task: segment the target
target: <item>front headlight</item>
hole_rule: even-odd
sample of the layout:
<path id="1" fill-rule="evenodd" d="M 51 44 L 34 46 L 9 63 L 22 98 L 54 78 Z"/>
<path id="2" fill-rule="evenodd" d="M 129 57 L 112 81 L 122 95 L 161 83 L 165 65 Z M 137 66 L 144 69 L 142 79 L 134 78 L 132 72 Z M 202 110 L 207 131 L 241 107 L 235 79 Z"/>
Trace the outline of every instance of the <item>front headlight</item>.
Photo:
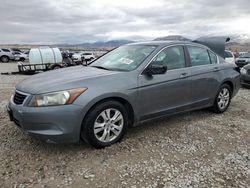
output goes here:
<path id="1" fill-rule="evenodd" d="M 60 91 L 51 93 L 42 94 L 38 95 L 34 95 L 31 100 L 28 106 L 35 107 L 54 106 L 70 104 L 72 104 L 77 97 L 85 91 L 88 89 L 86 88 L 78 88 L 69 90 L 64 91 Z"/>
<path id="2" fill-rule="evenodd" d="M 248 71 L 244 68 L 241 68 L 240 72 L 242 73 L 240 74 L 246 74 L 247 72 Z"/>

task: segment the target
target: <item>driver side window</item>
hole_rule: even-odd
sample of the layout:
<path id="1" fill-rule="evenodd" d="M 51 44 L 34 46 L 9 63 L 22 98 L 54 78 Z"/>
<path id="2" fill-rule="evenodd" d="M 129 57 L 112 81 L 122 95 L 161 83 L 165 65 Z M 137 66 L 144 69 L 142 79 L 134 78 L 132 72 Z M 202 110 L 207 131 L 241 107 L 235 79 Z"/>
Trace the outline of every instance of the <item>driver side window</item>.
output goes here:
<path id="1" fill-rule="evenodd" d="M 185 62 L 184 51 L 182 46 L 176 46 L 172 47 L 169 47 L 165 49 L 157 55 L 155 59 L 152 62 L 152 64 L 158 65 L 162 65 L 166 66 L 168 70 L 178 69 L 180 68 L 184 68 L 185 66 Z"/>

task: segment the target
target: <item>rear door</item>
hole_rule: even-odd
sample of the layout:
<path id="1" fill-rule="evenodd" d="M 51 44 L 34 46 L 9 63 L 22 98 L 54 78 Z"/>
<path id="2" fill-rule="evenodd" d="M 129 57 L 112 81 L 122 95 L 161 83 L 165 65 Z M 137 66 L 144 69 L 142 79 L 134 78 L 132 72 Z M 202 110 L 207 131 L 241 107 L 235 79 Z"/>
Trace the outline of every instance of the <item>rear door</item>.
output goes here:
<path id="1" fill-rule="evenodd" d="M 220 71 L 220 67 L 217 62 L 217 57 L 214 53 L 207 49 L 203 47 L 195 46 L 186 46 L 190 58 L 191 68 L 191 100 L 193 104 L 192 106 L 195 107 L 200 107 L 204 105 L 204 106 L 212 102 L 214 95 L 217 91 L 218 85 L 218 72 Z"/>
<path id="2" fill-rule="evenodd" d="M 168 71 L 164 74 L 161 74 L 149 76 L 141 74 L 138 79 L 139 83 L 139 87 L 138 94 L 139 94 L 138 101 L 138 105 L 140 113 L 141 120 L 169 113 L 173 113 L 184 110 L 189 104 L 191 87 L 190 89 L 190 82 L 189 78 L 190 74 L 190 67 L 186 66 L 184 47 L 180 45 L 168 47 L 162 50 L 152 61 L 150 65 L 154 64 L 167 66 Z"/>

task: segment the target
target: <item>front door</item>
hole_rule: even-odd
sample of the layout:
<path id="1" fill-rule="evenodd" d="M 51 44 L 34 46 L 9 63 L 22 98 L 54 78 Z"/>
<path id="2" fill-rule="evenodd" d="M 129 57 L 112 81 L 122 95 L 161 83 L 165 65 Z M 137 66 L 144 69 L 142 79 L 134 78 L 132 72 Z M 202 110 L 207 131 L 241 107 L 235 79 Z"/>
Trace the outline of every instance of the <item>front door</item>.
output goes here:
<path id="1" fill-rule="evenodd" d="M 138 82 L 139 88 L 138 92 L 139 96 L 138 101 L 138 106 L 140 113 L 140 121 L 154 116 L 158 116 L 163 115 L 169 113 L 173 113 L 184 110 L 188 106 L 190 98 L 190 91 L 191 93 L 190 85 L 190 81 L 189 77 L 191 73 L 190 68 L 186 66 L 183 46 L 172 46 L 164 49 L 153 59 L 149 66 L 153 64 L 162 65 L 167 66 L 167 72 L 164 74 L 159 74 L 150 76 L 143 74 L 139 75 Z"/>

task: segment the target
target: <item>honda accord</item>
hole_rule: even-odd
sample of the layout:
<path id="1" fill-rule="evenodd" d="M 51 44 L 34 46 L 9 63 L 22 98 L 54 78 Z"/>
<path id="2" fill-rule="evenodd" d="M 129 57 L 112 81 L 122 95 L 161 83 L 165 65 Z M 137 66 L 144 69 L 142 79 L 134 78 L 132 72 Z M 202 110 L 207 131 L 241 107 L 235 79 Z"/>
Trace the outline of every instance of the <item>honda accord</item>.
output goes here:
<path id="1" fill-rule="evenodd" d="M 113 144 L 121 140 L 130 125 L 135 125 L 140 122 L 162 116 L 210 107 L 215 113 L 223 113 L 229 107 L 231 99 L 238 91 L 240 84 L 240 75 L 235 65 L 227 63 L 223 59 L 225 47 L 225 38 L 202 38 L 194 42 L 172 41 L 154 41 L 128 44 L 115 49 L 96 60 L 89 66 L 79 66 L 61 69 L 35 75 L 16 85 L 15 92 L 8 103 L 7 108 L 10 118 L 22 131 L 51 143 L 85 141 L 96 148 L 102 148 Z"/>

